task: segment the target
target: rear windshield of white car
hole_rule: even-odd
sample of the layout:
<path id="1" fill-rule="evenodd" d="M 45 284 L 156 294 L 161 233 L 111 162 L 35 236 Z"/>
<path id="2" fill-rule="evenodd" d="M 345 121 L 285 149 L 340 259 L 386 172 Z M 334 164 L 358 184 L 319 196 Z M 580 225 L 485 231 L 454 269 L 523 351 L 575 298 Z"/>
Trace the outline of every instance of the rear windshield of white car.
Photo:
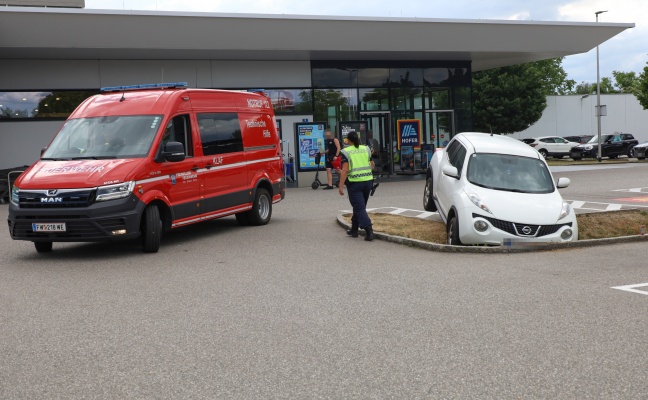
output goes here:
<path id="1" fill-rule="evenodd" d="M 40 159 L 46 160 L 79 159 L 141 158 L 147 155 L 162 119 L 162 115 L 144 115 L 142 116 L 110 116 L 87 118 L 83 118 L 68 120 Z"/>
<path id="2" fill-rule="evenodd" d="M 538 159 L 511 155 L 474 153 L 470 156 L 467 173 L 467 178 L 470 183 L 481 187 L 496 190 L 525 193 L 550 193 L 555 190 L 550 172 L 545 163 Z"/>

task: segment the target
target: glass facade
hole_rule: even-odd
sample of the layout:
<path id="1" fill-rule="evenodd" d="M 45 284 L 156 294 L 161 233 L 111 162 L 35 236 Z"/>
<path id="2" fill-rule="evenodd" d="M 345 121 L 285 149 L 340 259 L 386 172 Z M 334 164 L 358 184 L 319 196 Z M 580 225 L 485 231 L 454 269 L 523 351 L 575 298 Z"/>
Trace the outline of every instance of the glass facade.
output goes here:
<path id="1" fill-rule="evenodd" d="M 329 129 L 335 130 L 342 121 L 367 121 L 367 138 L 363 138 L 363 143 L 371 140 L 391 172 L 398 170 L 401 145 L 415 143 L 415 151 L 425 150 L 446 145 L 456 132 L 472 130 L 472 80 L 469 62 L 434 61 L 426 62 L 366 61 L 358 62 L 312 61 L 311 66 L 311 76 L 312 84 L 310 88 L 266 88 L 264 92 L 272 102 L 276 115 L 314 115 L 314 121 L 325 122 Z M 95 90 L 71 90 L 45 91 L 0 91 L 0 121 L 46 119 L 65 120 L 84 99 L 99 92 Z M 419 138 L 402 140 L 403 133 L 400 129 L 407 120 L 411 121 L 406 133 L 411 135 L 414 129 Z"/>

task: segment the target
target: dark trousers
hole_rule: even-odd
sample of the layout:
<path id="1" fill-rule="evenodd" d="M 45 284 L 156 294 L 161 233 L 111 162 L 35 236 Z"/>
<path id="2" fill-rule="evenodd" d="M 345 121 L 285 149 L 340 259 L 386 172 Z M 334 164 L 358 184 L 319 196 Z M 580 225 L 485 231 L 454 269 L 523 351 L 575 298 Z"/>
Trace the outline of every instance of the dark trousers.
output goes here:
<path id="1" fill-rule="evenodd" d="M 353 208 L 352 226 L 356 226 L 362 229 L 373 226 L 366 210 L 366 207 L 372 187 L 372 180 L 367 181 L 350 183 L 347 186 L 350 203 Z"/>

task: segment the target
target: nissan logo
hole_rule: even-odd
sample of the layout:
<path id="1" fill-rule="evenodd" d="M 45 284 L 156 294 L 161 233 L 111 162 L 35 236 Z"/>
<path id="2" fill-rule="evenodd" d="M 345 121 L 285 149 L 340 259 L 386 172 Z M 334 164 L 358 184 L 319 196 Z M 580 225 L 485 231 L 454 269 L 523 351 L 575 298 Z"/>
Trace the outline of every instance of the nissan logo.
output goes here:
<path id="1" fill-rule="evenodd" d="M 58 190 L 48 190 L 47 193 L 48 196 L 55 196 L 58 192 Z"/>
<path id="2" fill-rule="evenodd" d="M 532 233 L 532 229 L 528 226 L 524 226 L 522 229 L 522 233 L 525 235 L 530 235 Z"/>

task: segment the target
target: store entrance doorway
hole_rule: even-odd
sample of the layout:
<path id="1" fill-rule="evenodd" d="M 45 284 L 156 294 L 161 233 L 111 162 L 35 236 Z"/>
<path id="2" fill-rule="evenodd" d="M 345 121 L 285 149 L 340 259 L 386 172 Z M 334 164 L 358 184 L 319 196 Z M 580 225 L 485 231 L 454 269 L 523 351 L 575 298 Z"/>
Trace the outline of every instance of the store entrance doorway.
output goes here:
<path id="1" fill-rule="evenodd" d="M 454 127 L 454 110 L 434 110 L 426 112 L 426 127 L 425 131 L 426 133 L 425 142 L 434 144 L 434 148 L 445 147 L 455 134 Z"/>
<path id="2" fill-rule="evenodd" d="M 369 112 L 360 112 L 361 120 L 366 121 L 367 125 L 366 138 L 362 138 L 362 142 L 367 144 L 372 147 L 373 155 L 373 159 L 376 165 L 376 169 L 383 175 L 390 175 L 394 173 L 394 160 L 393 139 L 391 125 L 391 113 L 383 111 L 373 111 Z"/>

